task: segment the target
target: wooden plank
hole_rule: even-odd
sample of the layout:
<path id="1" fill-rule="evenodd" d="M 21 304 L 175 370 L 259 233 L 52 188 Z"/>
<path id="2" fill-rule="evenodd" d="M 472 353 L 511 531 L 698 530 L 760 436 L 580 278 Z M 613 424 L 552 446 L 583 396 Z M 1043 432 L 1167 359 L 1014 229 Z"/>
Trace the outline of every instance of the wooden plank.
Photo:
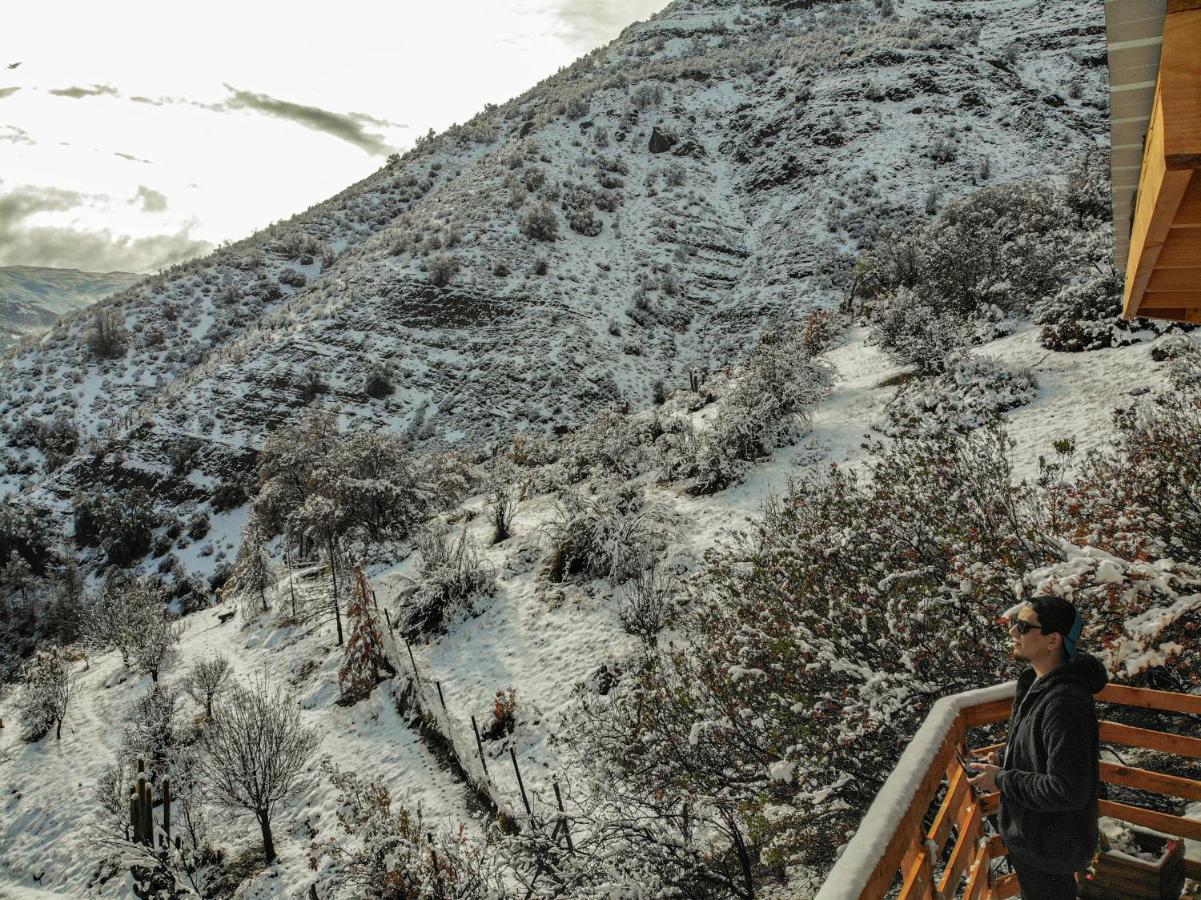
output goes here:
<path id="1" fill-rule="evenodd" d="M 1007 856 L 1008 852 L 999 833 L 988 836 L 988 851 L 990 859 L 997 859 Z"/>
<path id="2" fill-rule="evenodd" d="M 1137 316 L 1147 284 L 1156 265 L 1174 217 L 1188 184 L 1191 171 L 1169 171 L 1164 160 L 1164 146 L 1162 98 L 1158 90 L 1149 122 L 1127 260 L 1122 314 L 1128 319 Z"/>
<path id="3" fill-rule="evenodd" d="M 1184 869 L 1186 877 L 1191 880 L 1197 881 L 1201 881 L 1201 860 L 1186 859 L 1184 862 Z"/>
<path id="4" fill-rule="evenodd" d="M 1100 767 L 1102 780 L 1109 783 L 1168 796 L 1191 800 L 1201 800 L 1201 781 L 1156 772 L 1102 761 Z"/>
<path id="5" fill-rule="evenodd" d="M 1201 840 L 1201 821 L 1186 818 L 1113 801 L 1101 800 L 1099 804 L 1100 815 L 1107 816 L 1155 830 L 1168 835 L 1196 840 Z"/>
<path id="6" fill-rule="evenodd" d="M 951 774 L 947 793 L 926 836 L 935 843 L 935 854 L 941 854 L 952 828 L 965 804 L 965 799 L 969 799 L 970 786 L 962 769 L 955 762 L 954 770 Z"/>
<path id="7" fill-rule="evenodd" d="M 899 895 L 899 900 L 933 900 L 933 875 L 928 854 L 922 853 L 913 863 L 907 874 Z M 883 896 L 882 894 L 869 894 L 865 892 L 864 896 L 868 897 Z"/>
<path id="8" fill-rule="evenodd" d="M 982 900 L 989 885 L 990 869 L 989 843 L 982 843 L 977 850 L 970 872 L 964 900 Z"/>
<path id="9" fill-rule="evenodd" d="M 1201 226 L 1201 177 L 1194 172 L 1184 193 L 1173 223 L 1174 227 L 1192 227 Z"/>
<path id="10" fill-rule="evenodd" d="M 965 708 L 960 714 L 960 718 L 968 729 L 1009 719 L 1012 709 L 1012 698 L 1006 698 Z"/>
<path id="11" fill-rule="evenodd" d="M 1170 228 L 1166 236 L 1155 265 L 1155 269 L 1196 268 L 1201 266 L 1201 230 L 1194 228 Z"/>
<path id="12" fill-rule="evenodd" d="M 960 882 L 975 854 L 982 829 L 982 817 L 979 805 L 973 803 L 965 809 L 959 820 L 959 832 L 954 849 L 938 885 L 940 896 L 956 896 Z"/>
<path id="13" fill-rule="evenodd" d="M 1100 723 L 1100 741 L 1130 746 L 1136 746 L 1194 758 L 1201 758 L 1201 739 L 1177 735 L 1119 724 L 1103 719 Z"/>
<path id="14" fill-rule="evenodd" d="M 1161 49 L 1159 81 L 1156 92 L 1161 94 L 1165 118 L 1164 154 L 1169 168 L 1201 166 L 1201 93 L 1198 89 L 1201 77 L 1201 9 L 1176 10 L 1165 17 Z"/>
<path id="15" fill-rule="evenodd" d="M 1201 307 L 1201 290 L 1190 292 L 1145 292 L 1140 307 L 1140 313 L 1148 315 L 1155 311 L 1162 309 L 1191 309 Z"/>
<path id="16" fill-rule="evenodd" d="M 1000 742 L 976 748 L 970 751 L 971 755 L 978 758 L 984 758 L 990 753 L 1001 749 L 1005 747 L 1005 742 Z"/>
<path id="17" fill-rule="evenodd" d="M 1020 886 L 1015 873 L 1010 873 L 998 879 L 994 884 L 989 896 L 998 900 L 1004 900 L 1004 898 L 1016 897 L 1020 895 Z"/>
<path id="18" fill-rule="evenodd" d="M 1196 290 L 1201 283 L 1201 267 L 1197 268 L 1163 269 L 1154 270 L 1148 282 L 1146 289 L 1146 294 L 1162 292 L 1185 291 Z"/>
<path id="19" fill-rule="evenodd" d="M 866 897 L 881 897 L 886 894 L 897 872 L 906 849 L 906 842 L 915 827 L 920 828 L 920 824 L 952 758 L 954 749 L 963 737 L 963 726 L 958 718 L 948 732 L 933 758 L 909 806 L 868 878 L 861 896 Z"/>

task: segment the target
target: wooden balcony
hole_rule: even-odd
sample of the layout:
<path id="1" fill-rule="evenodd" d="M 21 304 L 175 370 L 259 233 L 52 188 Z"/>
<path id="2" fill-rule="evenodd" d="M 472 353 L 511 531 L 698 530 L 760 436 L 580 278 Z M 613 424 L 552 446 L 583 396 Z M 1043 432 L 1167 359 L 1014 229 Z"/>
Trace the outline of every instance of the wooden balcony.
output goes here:
<path id="1" fill-rule="evenodd" d="M 1161 43 L 1152 105 L 1145 121 L 1122 105 L 1128 98 L 1115 92 L 1144 87 L 1138 82 L 1116 86 L 1111 100 L 1112 112 L 1116 252 L 1124 254 L 1125 270 L 1124 316 L 1130 318 L 1141 316 L 1201 323 L 1201 75 L 1201 0 L 1168 0 L 1162 22 Z M 1143 52 L 1147 40 L 1114 40 L 1126 30 L 1142 23 L 1141 19 L 1123 20 L 1117 2 L 1106 6 L 1110 21 L 1111 72 L 1119 79 L 1127 74 L 1119 64 L 1123 53 Z M 1136 152 L 1137 144 L 1120 143 L 1133 138 L 1118 135 L 1140 124 L 1145 128 L 1140 165 L 1127 165 L 1123 156 Z M 1137 173 L 1137 188 L 1131 214 L 1123 209 L 1135 184 L 1125 180 Z M 1141 67 L 1133 67 L 1129 79 L 1146 77 Z"/>
<path id="2" fill-rule="evenodd" d="M 907 900 L 948 900 L 959 897 L 981 900 L 1019 896 L 1016 875 L 998 873 L 991 864 L 1007 855 L 1000 837 L 985 829 L 985 818 L 999 808 L 997 793 L 976 797 L 954 755 L 974 746 L 981 756 L 1000 744 L 988 745 L 988 735 L 972 731 L 1009 720 L 1014 687 L 1012 683 L 939 700 L 906 750 L 818 894 L 816 900 L 877 900 L 889 896 Z M 1102 750 L 1101 779 L 1109 784 L 1192 801 L 1201 800 L 1201 781 L 1117 764 L 1110 753 Z M 1123 748 L 1143 748 L 1181 757 L 1201 758 L 1201 738 L 1101 720 L 1101 744 Z M 1101 800 L 1100 814 L 1179 838 L 1201 841 L 1201 822 L 1126 803 Z M 1201 696 L 1110 685 L 1096 697 L 1101 702 L 1164 712 L 1201 715 Z M 1186 877 L 1201 881 L 1201 863 L 1185 861 Z"/>

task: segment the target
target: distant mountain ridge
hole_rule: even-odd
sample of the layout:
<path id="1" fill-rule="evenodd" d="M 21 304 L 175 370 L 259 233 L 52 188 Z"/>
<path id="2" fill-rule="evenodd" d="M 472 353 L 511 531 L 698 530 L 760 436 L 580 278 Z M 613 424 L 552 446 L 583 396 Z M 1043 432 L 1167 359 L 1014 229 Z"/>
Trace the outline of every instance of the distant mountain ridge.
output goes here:
<path id="1" fill-rule="evenodd" d="M 131 286 L 146 276 L 140 274 L 120 272 L 96 273 L 72 269 L 30 266 L 0 266 L 0 352 L 16 344 L 23 335 L 45 331 L 60 318 L 86 308 L 108 296 Z"/>

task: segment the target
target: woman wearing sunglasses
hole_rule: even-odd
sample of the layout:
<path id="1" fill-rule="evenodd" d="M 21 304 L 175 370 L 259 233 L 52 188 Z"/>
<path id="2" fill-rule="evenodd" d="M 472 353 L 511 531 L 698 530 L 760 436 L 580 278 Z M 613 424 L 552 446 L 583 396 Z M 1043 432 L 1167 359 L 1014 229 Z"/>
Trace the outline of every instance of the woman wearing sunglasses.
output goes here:
<path id="1" fill-rule="evenodd" d="M 1015 658 L 1030 664 L 1018 677 L 1008 739 L 1002 755 L 974 765 L 979 773 L 969 781 L 986 791 L 999 790 L 1001 801 L 999 816 L 1001 834 L 1026 900 L 1073 900 L 1076 896 L 1075 872 L 1086 868 L 1094 856 L 1098 839 L 1099 735 L 1093 695 L 1109 681 L 1106 670 L 1094 656 L 1076 651 L 1083 623 L 1073 604 L 1059 597 L 1039 596 L 1023 605 L 1009 624 Z"/>

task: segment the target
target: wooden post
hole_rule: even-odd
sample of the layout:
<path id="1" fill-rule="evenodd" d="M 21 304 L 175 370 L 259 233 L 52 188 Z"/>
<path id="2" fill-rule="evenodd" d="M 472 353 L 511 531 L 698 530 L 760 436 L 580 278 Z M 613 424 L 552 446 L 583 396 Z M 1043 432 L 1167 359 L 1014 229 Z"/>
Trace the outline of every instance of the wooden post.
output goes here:
<path id="1" fill-rule="evenodd" d="M 532 815 L 532 810 L 525 791 L 523 782 L 518 765 L 514 749 L 510 746 L 509 750 L 512 762 L 516 775 L 522 800 L 528 815 Z"/>
<path id="2" fill-rule="evenodd" d="M 154 847 L 154 827 L 152 809 L 152 790 L 148 781 L 143 777 L 141 782 L 143 794 L 142 798 L 143 832 L 144 843 L 148 846 Z"/>
<path id="3" fill-rule="evenodd" d="M 410 659 L 413 670 L 415 680 L 420 682 L 420 678 L 418 672 L 416 662 L 407 638 L 406 639 L 402 633 L 402 640 L 403 640 Z"/>
<path id="4" fill-rule="evenodd" d="M 319 900 L 315 883 L 311 883 L 309 887 L 309 900 Z"/>
<path id="5" fill-rule="evenodd" d="M 444 698 L 442 689 L 439 681 L 435 681 L 436 686 L 439 697 L 443 710 L 446 711 L 446 706 Z"/>
<path id="6" fill-rule="evenodd" d="M 385 617 L 386 622 L 388 626 L 390 634 L 394 637 L 395 635 L 395 631 L 393 623 L 391 619 L 390 614 L 387 608 L 383 608 L 383 612 Z"/>
<path id="7" fill-rule="evenodd" d="M 480 759 L 486 776 L 490 778 L 484 753 L 482 749 L 482 743 L 475 717 L 472 714 L 471 720 Z"/>
<path id="8" fill-rule="evenodd" d="M 563 830 L 569 852 L 574 852 L 573 842 L 570 833 L 568 820 L 566 816 L 559 785 L 557 779 L 554 779 L 552 783 L 555 796 L 558 808 L 562 816 L 560 820 Z"/>

